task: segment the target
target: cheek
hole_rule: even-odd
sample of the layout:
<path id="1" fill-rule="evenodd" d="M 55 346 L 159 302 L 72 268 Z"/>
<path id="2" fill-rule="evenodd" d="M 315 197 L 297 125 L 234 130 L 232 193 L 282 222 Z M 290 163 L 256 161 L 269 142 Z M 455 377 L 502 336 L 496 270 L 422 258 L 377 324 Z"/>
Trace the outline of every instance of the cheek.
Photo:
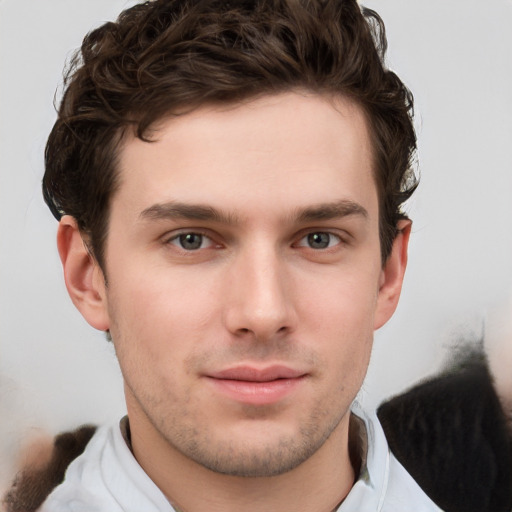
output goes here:
<path id="1" fill-rule="evenodd" d="M 378 278 L 377 273 L 367 269 L 367 272 L 339 273 L 334 272 L 322 281 L 311 279 L 307 286 L 301 285 L 309 292 L 303 293 L 302 306 L 302 316 L 312 318 L 315 329 L 324 330 L 334 330 L 333 335 L 359 337 L 358 333 L 373 332 L 373 320 L 376 310 L 378 294 Z"/>
<path id="2" fill-rule="evenodd" d="M 109 313 L 112 327 L 111 331 L 116 347 L 120 344 L 119 350 L 137 350 L 143 359 L 152 360 L 158 364 L 163 364 L 182 359 L 203 338 L 201 334 L 210 327 L 215 318 L 219 318 L 218 303 L 212 296 L 208 282 L 199 279 L 195 280 L 177 273 L 171 276 L 157 269 L 139 275 L 127 272 L 123 274 L 130 277 L 124 279 L 119 275 L 110 282 L 108 295 Z"/>
<path id="3" fill-rule="evenodd" d="M 374 317 L 377 300 L 377 286 L 376 279 L 360 278 L 355 276 L 351 279 L 338 277 L 331 280 L 330 285 L 320 292 L 310 294 L 303 304 L 302 313 L 303 318 L 309 318 L 308 333 L 306 337 L 331 369 L 333 378 L 338 379 L 348 385 L 347 379 L 356 386 L 364 378 L 369 360 L 372 346 Z"/>

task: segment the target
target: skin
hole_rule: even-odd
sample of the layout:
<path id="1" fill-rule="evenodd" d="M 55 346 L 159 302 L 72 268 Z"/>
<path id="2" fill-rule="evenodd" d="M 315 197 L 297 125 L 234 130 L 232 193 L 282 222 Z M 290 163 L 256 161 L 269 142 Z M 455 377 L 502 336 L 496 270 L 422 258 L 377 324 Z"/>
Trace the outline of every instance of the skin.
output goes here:
<path id="1" fill-rule="evenodd" d="M 352 488 L 355 477 L 348 453 L 349 408 L 365 377 L 374 333 L 395 311 L 403 279 L 410 222 L 404 221 L 385 266 L 381 262 L 378 225 L 378 202 L 367 123 L 362 111 L 347 99 L 292 92 L 231 106 L 205 106 L 183 116 L 157 123 L 151 144 L 128 135 L 120 152 L 120 187 L 112 199 L 106 251 L 106 276 L 85 249 L 73 218 L 63 217 L 57 239 L 70 295 L 88 322 L 99 330 L 110 330 L 123 374 L 134 453 L 138 461 L 169 499 L 184 511 L 333 510 Z M 222 372 L 243 369 L 255 372 L 257 383 L 223 378 Z M 262 372 L 292 372 L 292 378 L 262 384 Z"/>

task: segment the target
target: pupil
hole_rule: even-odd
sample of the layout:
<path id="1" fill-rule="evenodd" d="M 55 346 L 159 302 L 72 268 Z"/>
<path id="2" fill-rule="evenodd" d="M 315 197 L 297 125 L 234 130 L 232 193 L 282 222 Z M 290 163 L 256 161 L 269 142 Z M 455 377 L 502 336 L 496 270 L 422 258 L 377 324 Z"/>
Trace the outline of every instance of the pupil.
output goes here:
<path id="1" fill-rule="evenodd" d="M 200 248 L 202 243 L 202 235 L 194 233 L 187 233 L 189 234 L 180 235 L 179 240 L 180 238 L 180 243 L 184 249 L 191 250 L 195 250 Z"/>
<path id="2" fill-rule="evenodd" d="M 329 245 L 330 237 L 328 233 L 313 233 L 308 236 L 308 242 L 312 248 L 316 248 L 321 249 L 327 248 Z"/>

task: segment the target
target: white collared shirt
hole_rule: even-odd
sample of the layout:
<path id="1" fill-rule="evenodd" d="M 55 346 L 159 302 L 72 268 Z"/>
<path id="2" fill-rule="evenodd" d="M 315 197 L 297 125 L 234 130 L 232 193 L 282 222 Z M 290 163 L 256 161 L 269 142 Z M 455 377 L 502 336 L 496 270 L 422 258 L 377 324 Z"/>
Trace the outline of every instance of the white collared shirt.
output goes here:
<path id="1" fill-rule="evenodd" d="M 360 477 L 336 512 L 441 512 L 440 508 L 428 497 L 390 451 L 384 432 L 375 414 L 368 416 L 355 402 L 352 407 L 352 412 L 364 421 L 367 439 L 367 452 Z"/>
<path id="2" fill-rule="evenodd" d="M 42 506 L 39 512 L 176 512 L 163 494 L 148 476 L 137 462 L 123 438 L 119 425 L 99 428 L 82 454 L 68 468 L 64 482 L 53 491 Z M 403 467 L 390 452 L 384 433 L 375 415 L 367 415 L 355 404 L 352 411 L 365 422 L 367 441 L 367 456 L 359 479 L 338 509 L 339 512 L 440 512 L 439 508 L 429 499 Z"/>

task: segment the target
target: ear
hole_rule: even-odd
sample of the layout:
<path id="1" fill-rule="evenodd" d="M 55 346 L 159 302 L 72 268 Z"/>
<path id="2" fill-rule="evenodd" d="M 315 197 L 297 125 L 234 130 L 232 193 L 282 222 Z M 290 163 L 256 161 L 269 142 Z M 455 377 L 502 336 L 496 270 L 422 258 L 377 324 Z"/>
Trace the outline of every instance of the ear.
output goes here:
<path id="1" fill-rule="evenodd" d="M 392 316 L 397 306 L 401 291 L 408 257 L 407 255 L 408 245 L 412 224 L 411 220 L 401 220 L 398 224 L 398 233 L 394 240 L 391 252 L 381 271 L 376 311 L 374 325 L 375 330 L 384 325 Z"/>
<path id="2" fill-rule="evenodd" d="M 58 228 L 57 239 L 58 250 L 63 267 L 65 283 L 69 294 L 74 304 L 88 323 L 99 330 L 105 331 L 109 329 L 109 324 L 104 275 L 96 260 L 90 253 L 85 244 L 77 225 L 76 220 L 72 217 L 67 215 L 62 217 Z"/>

